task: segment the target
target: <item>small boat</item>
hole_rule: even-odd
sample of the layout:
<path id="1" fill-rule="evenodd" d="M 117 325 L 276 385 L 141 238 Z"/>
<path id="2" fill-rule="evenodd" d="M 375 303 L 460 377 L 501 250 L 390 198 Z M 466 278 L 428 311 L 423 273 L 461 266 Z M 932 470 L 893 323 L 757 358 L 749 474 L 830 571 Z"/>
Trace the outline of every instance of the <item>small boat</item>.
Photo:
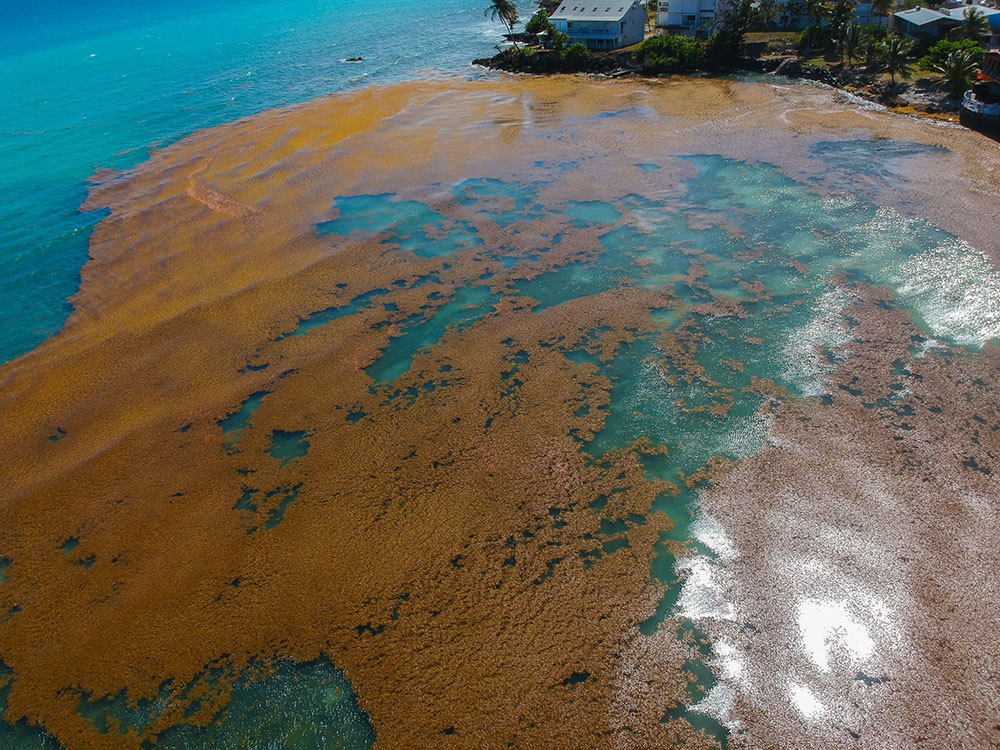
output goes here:
<path id="1" fill-rule="evenodd" d="M 960 113 L 960 122 L 967 127 L 993 135 L 1000 135 L 1000 49 L 987 52 L 977 81 L 970 90 L 965 92 Z"/>

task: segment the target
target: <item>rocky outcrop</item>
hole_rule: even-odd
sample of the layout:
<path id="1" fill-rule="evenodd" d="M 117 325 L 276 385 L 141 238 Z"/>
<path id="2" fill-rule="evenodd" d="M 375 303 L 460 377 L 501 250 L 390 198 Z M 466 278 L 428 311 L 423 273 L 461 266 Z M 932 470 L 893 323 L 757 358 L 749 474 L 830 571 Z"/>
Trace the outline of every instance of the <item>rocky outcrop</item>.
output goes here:
<path id="1" fill-rule="evenodd" d="M 528 54 L 512 49 L 506 49 L 490 58 L 473 60 L 473 64 L 492 69 L 516 73 L 548 74 L 563 73 L 583 73 L 613 75 L 624 75 L 637 70 L 629 53 L 591 53 L 579 57 L 547 51 L 538 51 Z"/>

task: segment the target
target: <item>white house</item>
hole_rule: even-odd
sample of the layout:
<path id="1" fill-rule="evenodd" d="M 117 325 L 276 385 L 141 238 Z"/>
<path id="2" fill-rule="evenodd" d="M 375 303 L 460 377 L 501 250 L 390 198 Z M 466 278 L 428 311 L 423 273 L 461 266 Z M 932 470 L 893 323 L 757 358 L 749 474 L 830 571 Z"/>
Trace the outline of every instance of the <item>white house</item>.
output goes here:
<path id="1" fill-rule="evenodd" d="M 646 18 L 645 8 L 637 0 L 565 0 L 550 18 L 557 30 L 568 35 L 571 43 L 581 43 L 591 49 L 614 49 L 642 42 L 644 38 Z"/>
<path id="2" fill-rule="evenodd" d="M 706 28 L 711 29 L 715 23 L 717 0 L 658 0 L 657 26 L 664 27 L 678 27 L 690 29 Z"/>
<path id="3" fill-rule="evenodd" d="M 713 32 L 717 17 L 721 16 L 729 0 L 658 0 L 657 26 L 667 28 L 702 29 L 708 32 Z M 779 0 L 777 17 L 774 19 L 780 29 L 803 29 L 807 23 L 807 18 L 800 5 L 791 3 L 787 0 Z M 855 5 L 853 20 L 859 23 L 884 25 L 888 23 L 888 18 L 873 13 L 871 0 L 859 0 Z"/>
<path id="4" fill-rule="evenodd" d="M 985 17 L 994 35 L 1000 34 L 1000 10 L 980 5 L 965 4 L 952 8 L 944 8 L 940 10 L 919 7 L 909 10 L 895 13 L 893 20 L 893 27 L 902 34 L 916 40 L 945 38 L 949 32 L 962 25 L 965 14 L 970 8 L 974 8 Z"/>

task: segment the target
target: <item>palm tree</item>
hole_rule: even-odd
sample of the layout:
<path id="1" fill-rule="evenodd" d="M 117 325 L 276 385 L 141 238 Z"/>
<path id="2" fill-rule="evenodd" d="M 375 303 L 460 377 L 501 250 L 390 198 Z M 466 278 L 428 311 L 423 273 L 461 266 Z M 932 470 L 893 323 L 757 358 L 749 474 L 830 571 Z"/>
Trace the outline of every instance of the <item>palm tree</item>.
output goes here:
<path id="1" fill-rule="evenodd" d="M 829 17 L 831 10 L 828 0 L 803 0 L 803 6 L 807 16 L 808 27 L 818 24 L 823 20 Z"/>
<path id="2" fill-rule="evenodd" d="M 966 38 L 978 40 L 991 34 L 991 27 L 988 20 L 983 12 L 973 7 L 967 7 L 963 15 L 963 20 L 961 26 L 954 28 L 951 33 L 960 38 Z"/>
<path id="3" fill-rule="evenodd" d="M 938 74 L 941 83 L 948 86 L 952 96 L 959 97 L 968 87 L 969 81 L 977 75 L 979 68 L 978 64 L 970 51 L 965 49 L 951 51 L 943 61 L 931 65 L 932 70 Z"/>
<path id="4" fill-rule="evenodd" d="M 484 10 L 484 15 L 488 17 L 493 21 L 499 19 L 508 30 L 509 34 L 513 37 L 514 31 L 514 27 L 519 21 L 519 16 L 517 8 L 513 0 L 491 0 L 491 4 Z M 517 41 L 512 39 L 516 49 L 517 47 Z"/>
<path id="5" fill-rule="evenodd" d="M 835 31 L 839 31 L 844 25 L 850 21 L 855 11 L 855 0 L 836 0 L 830 10 L 829 19 Z"/>
<path id="6" fill-rule="evenodd" d="M 913 45 L 911 41 L 895 34 L 887 37 L 883 45 L 883 59 L 885 68 L 890 74 L 891 82 L 895 84 L 895 77 L 898 72 L 905 79 L 909 74 L 909 65 L 908 58 Z"/>
<path id="7" fill-rule="evenodd" d="M 884 57 L 884 46 L 878 39 L 873 36 L 868 36 L 864 41 L 861 48 L 861 52 L 864 60 L 865 66 L 872 73 L 879 71 L 883 67 Z"/>
<path id="8" fill-rule="evenodd" d="M 886 16 L 896 7 L 896 0 L 872 0 L 872 15 Z"/>
<path id="9" fill-rule="evenodd" d="M 858 24 L 852 23 L 846 23 L 841 27 L 836 40 L 841 53 L 842 63 L 845 57 L 849 66 L 853 67 L 853 58 L 861 46 L 864 36 L 861 28 Z"/>
<path id="10" fill-rule="evenodd" d="M 780 8 L 778 0 L 759 0 L 758 5 L 759 18 L 764 27 L 768 28 L 772 27 L 779 13 Z"/>

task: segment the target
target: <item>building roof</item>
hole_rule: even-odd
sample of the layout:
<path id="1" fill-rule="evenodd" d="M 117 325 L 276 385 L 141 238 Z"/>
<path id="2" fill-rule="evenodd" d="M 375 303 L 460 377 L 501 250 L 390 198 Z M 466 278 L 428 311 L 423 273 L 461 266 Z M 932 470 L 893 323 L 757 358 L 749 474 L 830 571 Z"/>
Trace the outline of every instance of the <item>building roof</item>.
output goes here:
<path id="1" fill-rule="evenodd" d="M 550 18 L 571 21 L 620 21 L 634 4 L 636 0 L 565 0 Z"/>
<path id="2" fill-rule="evenodd" d="M 901 19 L 917 26 L 921 26 L 944 20 L 954 20 L 950 16 L 928 8 L 915 8 L 915 9 L 894 13 L 896 19 Z"/>
<path id="3" fill-rule="evenodd" d="M 1000 24 L 1000 10 L 977 5 L 965 5 L 958 7 L 943 11 L 953 19 L 957 21 L 963 21 L 965 12 L 970 8 L 974 8 L 986 17 L 992 28 L 997 28 Z"/>
<path id="4" fill-rule="evenodd" d="M 983 6 L 975 5 L 965 5 L 958 7 L 943 11 L 955 19 L 962 20 L 966 11 L 973 8 L 985 16 L 990 16 L 1000 14 L 1000 10 Z"/>

